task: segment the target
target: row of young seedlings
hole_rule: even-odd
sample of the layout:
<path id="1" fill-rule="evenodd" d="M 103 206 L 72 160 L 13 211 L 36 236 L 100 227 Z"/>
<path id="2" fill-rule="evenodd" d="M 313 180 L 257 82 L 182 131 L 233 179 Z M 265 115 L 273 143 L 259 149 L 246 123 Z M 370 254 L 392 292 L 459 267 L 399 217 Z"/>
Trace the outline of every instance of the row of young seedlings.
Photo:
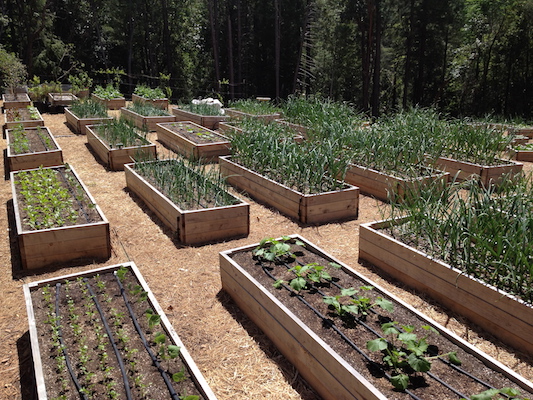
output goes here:
<path id="1" fill-rule="evenodd" d="M 10 146 L 14 154 L 24 154 L 32 152 L 31 142 L 27 132 L 22 125 L 17 125 L 12 129 L 10 130 L 11 138 Z M 42 127 L 38 126 L 36 129 L 36 134 L 45 150 L 46 151 L 52 150 L 57 148 L 50 137 Z"/>
<path id="2" fill-rule="evenodd" d="M 388 208 L 384 214 L 384 218 L 392 220 L 394 224 L 387 231 L 393 237 L 413 247 L 421 249 L 431 257 L 442 261 L 472 277 L 479 279 L 506 292 L 517 296 L 529 304 L 533 304 L 533 271 L 531 267 L 533 260 L 533 201 L 531 194 L 533 187 L 531 175 L 508 177 L 503 185 L 485 187 L 471 181 L 462 182 L 453 182 L 444 188 L 440 185 L 428 185 L 421 190 L 419 195 L 406 204 L 395 204 Z"/>
<path id="3" fill-rule="evenodd" d="M 233 205 L 238 203 L 237 199 L 228 192 L 228 186 L 218 170 L 210 168 L 200 161 L 196 163 L 187 161 L 180 158 L 175 159 L 147 161 L 133 164 L 134 170 L 147 180 L 179 207 L 183 210 L 192 210 Z"/>
<path id="4" fill-rule="evenodd" d="M 342 180 L 347 170 L 347 162 L 341 155 L 343 150 L 333 141 L 326 140 L 318 146 L 311 142 L 296 143 L 294 139 L 295 132 L 279 124 L 267 123 L 254 119 L 247 119 L 242 121 L 243 134 L 235 134 L 231 136 L 232 159 L 239 164 L 264 176 L 304 194 L 313 194 L 338 190 L 346 187 Z"/>
<path id="5" fill-rule="evenodd" d="M 140 285 L 125 280 L 129 270 L 122 267 L 115 272 L 115 277 L 106 279 L 98 274 L 91 278 L 78 277 L 75 281 L 67 280 L 52 287 L 48 285 L 41 287 L 42 297 L 47 306 L 47 324 L 51 332 L 52 343 L 51 356 L 56 362 L 57 389 L 52 394 L 54 400 L 106 398 L 149 399 L 162 393 L 153 383 L 154 375 L 144 374 L 140 367 L 153 365 L 164 381 L 171 399 L 178 400 L 199 400 L 201 396 L 188 394 L 185 388 L 179 393 L 174 386 L 189 379 L 186 369 L 179 361 L 180 347 L 170 343 L 165 333 L 157 330 L 160 325 L 160 318 L 151 307 L 146 308 L 147 294 Z M 138 311 L 145 313 L 144 322 L 137 320 Z M 121 307 L 117 299 L 121 294 L 126 305 Z"/>
<path id="6" fill-rule="evenodd" d="M 130 123 L 122 118 L 120 119 L 113 119 L 102 124 L 95 125 L 93 129 L 101 139 L 108 143 L 110 148 L 134 147 L 136 146 L 149 145 L 150 143 L 146 138 L 147 132 L 136 128 Z"/>
<path id="7" fill-rule="evenodd" d="M 421 326 L 407 325 L 385 318 L 386 322 L 381 323 L 381 333 L 376 331 L 365 322 L 370 314 L 378 315 L 377 308 L 390 313 L 394 313 L 394 305 L 390 300 L 369 294 L 374 288 L 370 286 L 344 288 L 339 285 L 326 267 L 315 262 L 304 264 L 297 261 L 298 253 L 292 246 L 305 247 L 305 243 L 287 236 L 278 239 L 264 238 L 252 253 L 264 271 L 274 281 L 273 286 L 277 289 L 286 289 L 308 307 L 354 349 L 359 352 L 370 364 L 376 363 L 345 334 L 345 330 L 359 324 L 378 337 L 366 342 L 366 350 L 381 353 L 381 364 L 379 368 L 397 390 L 403 391 L 415 399 L 419 398 L 409 387 L 414 384 L 412 380 L 417 374 L 425 373 L 445 386 L 463 400 L 467 399 L 462 393 L 432 374 L 431 370 L 432 364 L 435 360 L 443 361 L 462 373 L 488 389 L 468 398 L 472 400 L 489 400 L 498 394 L 520 400 L 520 393 L 516 388 L 507 387 L 499 389 L 492 387 L 459 367 L 462 363 L 454 350 L 443 354 L 437 354 L 431 350 L 431 345 L 428 341 L 429 334 L 439 334 L 434 328 L 428 325 Z M 271 273 L 269 267 L 270 263 L 283 264 L 294 277 L 287 281 L 278 278 Z M 331 312 L 325 315 L 308 302 L 303 294 L 319 295 Z M 332 287 L 335 294 L 325 294 L 323 287 Z M 334 270 L 340 269 L 341 265 L 331 262 L 328 266 Z M 414 331 L 419 328 L 427 332 L 422 337 Z M 333 315 L 340 323 L 330 320 Z"/>
<path id="8" fill-rule="evenodd" d="M 94 208 L 95 206 L 85 195 L 83 188 L 72 174 L 70 169 L 67 165 L 60 169 L 39 168 L 27 171 L 21 171 L 17 173 L 15 182 L 18 192 L 21 196 L 22 209 L 25 215 L 24 222 L 32 229 L 45 229 L 77 224 L 79 220 L 85 218 L 84 222 L 90 222 L 85 208 Z M 79 207 L 73 207 L 73 202 L 77 202 Z"/>

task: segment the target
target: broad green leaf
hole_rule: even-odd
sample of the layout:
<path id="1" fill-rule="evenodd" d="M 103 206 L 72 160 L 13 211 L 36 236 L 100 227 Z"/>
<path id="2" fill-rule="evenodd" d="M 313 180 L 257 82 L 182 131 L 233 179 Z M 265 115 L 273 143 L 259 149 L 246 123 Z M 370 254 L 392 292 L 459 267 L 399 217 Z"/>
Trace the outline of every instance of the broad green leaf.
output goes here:
<path id="1" fill-rule="evenodd" d="M 392 302 L 388 300 L 378 297 L 376 300 L 376 305 L 377 305 L 386 311 L 391 312 L 395 311 L 394 310 L 394 306 Z"/>
<path id="2" fill-rule="evenodd" d="M 382 329 L 384 334 L 387 335 L 398 335 L 399 333 L 399 332 L 396 328 L 394 323 L 390 322 L 392 323 L 386 323 L 382 325 Z"/>
<path id="3" fill-rule="evenodd" d="M 501 392 L 497 389 L 490 389 L 475 395 L 473 395 L 469 398 L 472 400 L 490 400 L 496 395 L 500 393 Z"/>
<path id="4" fill-rule="evenodd" d="M 172 376 L 172 380 L 177 383 L 184 381 L 187 378 L 184 371 L 179 371 L 181 372 L 174 373 Z"/>
<path id="5" fill-rule="evenodd" d="M 149 327 L 152 328 L 160 323 L 160 321 L 161 317 L 159 315 L 155 314 L 151 314 L 149 317 L 148 324 L 149 322 Z"/>
<path id="6" fill-rule="evenodd" d="M 520 391 L 514 388 L 509 387 L 505 387 L 501 389 L 500 388 L 500 393 L 504 394 L 511 397 L 515 397 L 520 396 Z"/>
<path id="7" fill-rule="evenodd" d="M 158 344 L 162 344 L 165 343 L 166 339 L 166 335 L 162 332 L 157 332 L 154 338 L 154 342 Z"/>
<path id="8" fill-rule="evenodd" d="M 403 374 L 398 374 L 400 375 L 392 376 L 390 380 L 392 384 L 395 388 L 399 390 L 403 390 L 407 389 L 409 381 L 409 377 L 407 375 Z"/>
<path id="9" fill-rule="evenodd" d="M 387 349 L 388 345 L 388 344 L 386 340 L 382 338 L 378 338 L 373 340 L 367 341 L 366 346 L 368 350 L 373 351 L 381 351 Z"/>
<path id="10" fill-rule="evenodd" d="M 414 370 L 418 372 L 426 372 L 430 370 L 431 368 L 431 363 L 426 359 L 422 357 L 417 357 L 414 353 L 410 353 L 407 359 L 408 364 L 414 369 L 412 370 Z"/>
<path id="11" fill-rule="evenodd" d="M 180 346 L 174 345 L 169 345 L 167 348 L 167 352 L 170 357 L 172 358 L 176 358 L 179 356 L 180 352 Z"/>
<path id="12" fill-rule="evenodd" d="M 334 268 L 339 269 L 343 267 L 339 264 L 334 262 L 330 262 L 329 265 Z"/>
<path id="13" fill-rule="evenodd" d="M 462 362 L 457 356 L 456 352 L 452 352 L 448 354 L 449 361 L 453 364 L 456 365 L 461 365 L 462 363 Z"/>
<path id="14" fill-rule="evenodd" d="M 341 289 L 341 295 L 344 296 L 352 296 L 357 293 L 357 290 L 354 288 L 345 288 Z"/>
<path id="15" fill-rule="evenodd" d="M 284 283 L 284 281 L 280 279 L 278 280 L 277 280 L 273 283 L 273 287 L 277 289 L 283 288 L 282 287 L 282 286 Z"/>
<path id="16" fill-rule="evenodd" d="M 290 285 L 295 291 L 299 291 L 305 287 L 307 282 L 306 281 L 305 279 L 301 277 L 294 278 L 296 279 L 291 280 Z"/>

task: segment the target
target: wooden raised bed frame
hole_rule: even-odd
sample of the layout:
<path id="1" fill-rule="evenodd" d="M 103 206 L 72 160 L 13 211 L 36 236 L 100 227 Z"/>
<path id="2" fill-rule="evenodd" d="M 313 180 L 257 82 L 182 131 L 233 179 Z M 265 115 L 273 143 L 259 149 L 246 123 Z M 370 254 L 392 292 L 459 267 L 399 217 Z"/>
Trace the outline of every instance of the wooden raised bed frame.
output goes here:
<path id="1" fill-rule="evenodd" d="M 4 109 L 17 108 L 24 108 L 31 105 L 31 100 L 27 93 L 15 93 L 11 94 L 2 94 L 3 106 Z M 15 100 L 7 100 L 11 96 L 15 96 Z"/>
<path id="2" fill-rule="evenodd" d="M 4 119 L 5 123 L 4 128 L 5 130 L 14 128 L 18 125 L 22 125 L 25 128 L 29 128 L 33 127 L 42 126 L 44 127 L 44 121 L 41 114 L 40 113 L 37 109 L 34 110 L 38 113 L 39 117 L 38 119 L 31 119 L 19 121 L 8 121 L 7 118 L 7 113 L 4 113 Z M 25 107 L 21 109 L 27 110 L 27 108 Z"/>
<path id="3" fill-rule="evenodd" d="M 150 99 L 134 94 L 132 94 L 132 102 L 149 103 L 150 103 L 155 107 L 163 109 L 168 110 L 169 102 L 170 101 L 166 98 L 154 99 Z"/>
<path id="4" fill-rule="evenodd" d="M 359 193 L 359 188 L 347 184 L 346 189 L 335 191 L 309 195 L 303 194 L 265 177 L 230 160 L 229 156 L 219 157 L 219 162 L 221 174 L 226 177 L 228 183 L 237 188 L 246 192 L 254 198 L 277 209 L 282 213 L 304 224 L 319 224 L 339 220 L 355 219 L 358 215 Z"/>
<path id="5" fill-rule="evenodd" d="M 112 117 L 101 117 L 81 118 L 77 117 L 69 108 L 65 108 L 64 113 L 65 113 L 66 121 L 67 123 L 76 134 L 87 134 L 87 125 L 94 125 L 104 123 L 113 119 Z"/>
<path id="6" fill-rule="evenodd" d="M 101 139 L 94 129 L 95 125 L 86 125 L 87 142 L 96 154 L 99 159 L 112 171 L 124 170 L 124 165 L 133 162 L 135 157 L 140 157 L 142 159 L 150 158 L 155 159 L 157 155 L 156 145 L 152 143 L 140 146 L 116 148 L 110 148 L 107 142 Z"/>
<path id="7" fill-rule="evenodd" d="M 109 99 L 105 99 L 98 96 L 94 94 L 91 94 L 91 97 L 93 100 L 105 105 L 108 109 L 113 110 L 117 110 L 121 108 L 126 106 L 126 101 L 124 97 Z"/>
<path id="8" fill-rule="evenodd" d="M 158 123 L 175 122 L 176 118 L 175 116 L 143 116 L 124 107 L 123 106 L 120 110 L 122 116 L 126 119 L 133 122 L 140 129 L 146 129 L 149 131 L 156 131 L 157 125 Z"/>
<path id="9" fill-rule="evenodd" d="M 485 186 L 488 186 L 494 184 L 498 184 L 509 175 L 514 175 L 520 173 L 523 168 L 523 164 L 511 161 L 506 161 L 502 160 L 502 164 L 499 165 L 489 166 L 477 164 L 445 157 L 439 157 L 434 163 L 434 167 L 440 170 L 450 173 L 451 177 L 455 177 L 459 180 L 466 180 L 478 177 L 479 183 Z"/>
<path id="10" fill-rule="evenodd" d="M 63 263 L 81 258 L 108 259 L 111 255 L 111 247 L 109 223 L 89 192 L 72 167 L 72 172 L 90 199 L 93 203 L 102 221 L 92 223 L 38 230 L 23 230 L 19 207 L 19 202 L 17 198 L 15 186 L 15 172 L 11 172 L 10 176 L 12 188 L 17 240 L 20 252 L 23 269 L 37 269 L 55 263 Z"/>
<path id="11" fill-rule="evenodd" d="M 134 193 L 142 199 L 149 209 L 153 211 L 162 222 L 174 232 L 176 232 L 179 241 L 184 244 L 195 245 L 237 237 L 243 237 L 249 235 L 249 205 L 238 198 L 240 203 L 235 205 L 197 210 L 182 210 L 172 202 L 162 193 L 148 182 L 133 169 L 132 164 L 126 164 L 125 172 L 127 187 Z"/>
<path id="12" fill-rule="evenodd" d="M 186 365 L 197 388 L 205 398 L 207 400 L 216 400 L 216 398 L 199 369 L 186 348 L 172 326 L 166 315 L 135 264 L 132 261 L 127 263 L 119 264 L 86 271 L 81 273 L 65 275 L 60 277 L 23 284 L 23 289 L 28 317 L 31 349 L 36 382 L 37 400 L 45 400 L 48 398 L 41 359 L 41 352 L 38 339 L 39 331 L 37 325 L 36 327 L 34 308 L 31 296 L 31 292 L 44 286 L 75 279 L 78 277 L 89 277 L 99 274 L 103 274 L 117 270 L 122 266 L 129 269 L 133 273 L 145 292 L 147 292 L 148 300 L 152 308 L 161 318 L 160 324 L 166 335 L 169 336 L 174 344 L 180 347 L 180 357 Z"/>
<path id="13" fill-rule="evenodd" d="M 46 132 L 56 147 L 56 149 L 47 151 L 18 154 L 14 154 L 11 149 L 10 142 L 11 130 L 6 130 L 7 152 L 7 160 L 10 173 L 11 172 L 22 170 L 39 168 L 37 167 L 41 166 L 45 167 L 60 166 L 64 164 L 62 151 L 57 142 L 51 133 L 48 127 L 34 127 L 30 128 L 25 128 L 25 131 L 36 131 L 39 129 Z"/>
<path id="14" fill-rule="evenodd" d="M 281 302 L 268 291 L 254 278 L 232 259 L 232 255 L 239 252 L 247 252 L 256 248 L 258 244 L 253 244 L 219 253 L 220 272 L 223 289 L 232 297 L 242 311 L 264 332 L 314 389 L 326 400 L 351 399 L 386 400 L 385 396 L 326 343 Z M 483 359 L 486 365 L 504 375 L 521 387 L 531 392 L 533 388 L 531 383 L 446 329 L 360 274 L 298 235 L 290 235 L 305 243 L 306 249 L 342 266 L 343 271 L 356 277 L 419 317 L 422 325 L 426 324 L 435 328 L 440 334 L 478 359 Z"/>
<path id="15" fill-rule="evenodd" d="M 372 195 L 381 200 L 387 202 L 391 200 L 390 196 L 394 196 L 392 200 L 398 202 L 405 201 L 406 197 L 414 195 L 424 186 L 440 180 L 444 188 L 449 180 L 450 174 L 445 172 L 435 171 L 428 175 L 409 179 L 402 178 L 383 173 L 373 169 L 364 167 L 354 164 L 350 164 L 345 176 L 344 180 L 348 183 L 359 187 L 361 192 Z"/>
<path id="16" fill-rule="evenodd" d="M 361 224 L 359 232 L 359 257 L 375 265 L 391 276 L 407 285 L 427 294 L 446 307 L 464 316 L 512 347 L 533 355 L 533 308 L 518 298 L 495 288 L 477 279 L 472 278 L 447 264 L 431 258 L 424 253 L 393 238 L 379 230 L 391 226 L 392 220 Z"/>
<path id="17" fill-rule="evenodd" d="M 228 108 L 224 110 L 228 116 L 231 117 L 239 119 L 246 118 L 256 118 L 261 119 L 267 121 L 273 121 L 281 118 L 281 113 L 265 114 L 252 114 L 240 111 L 235 109 Z"/>
<path id="18" fill-rule="evenodd" d="M 187 157 L 196 160 L 204 160 L 207 162 L 218 161 L 218 157 L 230 154 L 230 141 L 225 137 L 200 125 L 193 122 L 171 122 L 157 124 L 156 128 L 158 140 L 174 151 Z M 180 123 L 193 126 L 198 129 L 210 131 L 210 133 L 219 138 L 219 140 L 206 143 L 198 143 L 174 131 L 169 126 Z"/>
<path id="19" fill-rule="evenodd" d="M 70 106 L 73 102 L 78 100 L 78 97 L 71 93 L 67 92 L 62 92 L 64 93 L 48 93 L 48 100 L 51 106 L 61 106 L 66 107 Z"/>
<path id="20" fill-rule="evenodd" d="M 176 106 L 172 106 L 171 109 L 172 113 L 176 116 L 176 121 L 190 121 L 197 124 L 205 127 L 209 129 L 218 129 L 219 123 L 225 121 L 228 117 L 224 115 L 204 115 L 193 113 L 189 111 L 184 110 Z"/>

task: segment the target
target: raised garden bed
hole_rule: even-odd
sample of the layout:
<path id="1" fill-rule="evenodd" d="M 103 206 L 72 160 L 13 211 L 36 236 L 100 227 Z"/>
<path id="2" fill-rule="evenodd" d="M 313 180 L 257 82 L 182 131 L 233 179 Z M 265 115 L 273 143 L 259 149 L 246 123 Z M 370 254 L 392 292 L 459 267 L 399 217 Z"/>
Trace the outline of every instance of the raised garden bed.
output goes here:
<path id="1" fill-rule="evenodd" d="M 167 98 L 156 98 L 152 99 L 137 95 L 137 94 L 133 93 L 132 96 L 132 102 L 147 103 L 152 105 L 155 107 L 160 108 L 168 111 L 169 101 Z"/>
<path id="2" fill-rule="evenodd" d="M 488 186 L 492 184 L 499 184 L 503 178 L 507 178 L 511 175 L 515 175 L 521 172 L 524 164 L 511 161 L 501 160 L 501 163 L 497 165 L 483 165 L 454 159 L 445 157 L 439 157 L 438 159 L 430 163 L 433 167 L 449 173 L 452 177 L 456 177 L 459 181 L 471 179 L 474 177 L 479 177 L 478 179 L 479 183 Z"/>
<path id="3" fill-rule="evenodd" d="M 254 198 L 277 209 L 284 214 L 305 224 L 319 224 L 339 220 L 354 219 L 358 217 L 359 188 L 346 184 L 345 189 L 315 194 L 304 194 L 263 176 L 232 161 L 230 156 L 221 156 L 219 160 L 221 174 L 225 176 L 228 183 L 237 188 L 244 191 Z"/>
<path id="4" fill-rule="evenodd" d="M 218 128 L 221 133 L 228 135 L 235 134 L 239 134 L 243 133 L 243 130 L 239 125 L 237 121 L 233 121 L 231 122 L 227 121 L 225 122 L 220 122 Z"/>
<path id="5" fill-rule="evenodd" d="M 178 153 L 195 160 L 203 160 L 207 162 L 217 161 L 219 156 L 230 155 L 230 142 L 226 137 L 193 122 L 171 122 L 157 124 L 156 129 L 159 141 Z"/>
<path id="6" fill-rule="evenodd" d="M 47 266 L 51 264 L 68 262 L 79 258 L 106 259 L 112 255 L 108 222 L 90 194 L 73 169 L 69 167 L 54 167 L 15 172 L 10 175 L 12 188 L 17 240 L 23 269 L 33 269 Z"/>
<path id="7" fill-rule="evenodd" d="M 130 262 L 23 285 L 29 322 L 30 341 L 35 373 L 38 400 L 103 398 L 217 400 L 134 263 Z"/>
<path id="8" fill-rule="evenodd" d="M 31 105 L 31 101 L 27 93 L 14 93 L 12 94 L 2 94 L 3 106 L 4 109 L 17 108 L 23 108 Z"/>
<path id="9" fill-rule="evenodd" d="M 133 128 L 125 124 L 123 128 L 130 132 L 126 137 L 113 137 L 113 124 L 110 125 L 103 124 L 99 125 L 90 125 L 86 126 L 87 142 L 100 160 L 111 170 L 115 171 L 124 169 L 124 165 L 130 163 L 136 159 L 144 160 L 149 159 L 155 159 L 157 155 L 156 145 L 148 141 L 148 140 Z"/>
<path id="10" fill-rule="evenodd" d="M 281 113 L 261 114 L 255 114 L 249 113 L 235 109 L 230 108 L 226 108 L 228 109 L 225 109 L 226 114 L 230 117 L 238 119 L 249 118 L 256 118 L 261 119 L 267 121 L 273 121 L 281 118 Z"/>
<path id="11" fill-rule="evenodd" d="M 383 173 L 376 170 L 351 163 L 346 173 L 344 180 L 348 183 L 359 187 L 361 192 L 372 195 L 381 200 L 399 202 L 403 201 L 409 196 L 416 195 L 423 186 L 436 182 L 437 180 L 441 180 L 443 185 L 447 183 L 450 177 L 449 173 L 432 170 L 428 168 L 424 169 L 425 174 L 415 178 L 405 178 Z"/>
<path id="12" fill-rule="evenodd" d="M 172 106 L 171 110 L 177 121 L 190 121 L 197 124 L 205 127 L 209 129 L 218 129 L 219 123 L 225 121 L 228 117 L 224 115 L 203 115 L 192 112 L 176 106 Z"/>
<path id="13" fill-rule="evenodd" d="M 121 114 L 125 119 L 133 122 L 137 127 L 141 129 L 145 129 L 149 131 L 156 131 L 157 125 L 158 123 L 174 122 L 176 119 L 176 117 L 167 113 L 164 115 L 142 115 L 128 108 L 122 107 L 120 110 Z"/>
<path id="14" fill-rule="evenodd" d="M 130 164 L 125 166 L 125 171 L 127 187 L 141 199 L 157 216 L 165 225 L 175 232 L 179 241 L 185 244 L 201 244 L 236 237 L 247 236 L 249 232 L 249 205 L 241 200 L 233 196 L 219 186 L 208 183 L 205 176 L 185 166 L 177 160 L 162 160 L 155 162 Z M 156 180 L 150 170 L 143 171 L 143 165 L 158 167 L 158 177 L 167 174 L 167 178 Z M 206 195 L 200 195 L 201 187 L 205 187 Z M 178 188 L 170 190 L 173 186 Z"/>
<path id="15" fill-rule="evenodd" d="M 523 143 L 509 149 L 509 153 L 511 154 L 512 158 L 518 161 L 520 161 L 533 162 L 533 145 L 528 143 Z"/>
<path id="16" fill-rule="evenodd" d="M 40 166 L 47 167 L 64 165 L 62 151 L 55 139 L 47 127 L 24 128 L 20 126 L 6 131 L 7 149 L 7 161 L 8 167 L 10 172 L 21 170 L 38 168 Z"/>
<path id="17" fill-rule="evenodd" d="M 48 101 L 51 107 L 68 107 L 74 102 L 79 100 L 78 97 L 71 93 L 66 92 L 62 93 L 48 93 Z"/>
<path id="18" fill-rule="evenodd" d="M 100 97 L 92 92 L 91 97 L 92 99 L 105 105 L 108 109 L 113 110 L 117 110 L 121 108 L 126 106 L 126 101 L 124 97 L 107 99 Z"/>
<path id="19" fill-rule="evenodd" d="M 30 106 L 23 108 L 14 108 L 6 109 L 4 115 L 4 119 L 5 123 L 4 128 L 7 129 L 12 129 L 17 126 L 30 127 L 44 126 L 44 121 L 39 111 L 34 107 Z"/>
<path id="20" fill-rule="evenodd" d="M 433 297 L 443 305 L 464 316 L 512 347 L 533 354 L 533 308 L 518 298 L 472 277 L 445 263 L 430 257 L 422 251 L 407 245 L 387 234 L 385 228 L 401 223 L 388 220 L 361 224 L 359 232 L 359 257 L 375 265 L 396 279 Z"/>
<path id="21" fill-rule="evenodd" d="M 223 288 L 254 323 L 258 325 L 306 380 L 325 399 L 450 399 L 469 398 L 492 387 L 496 388 L 511 387 L 533 394 L 533 387 L 531 383 L 417 311 L 339 261 L 299 236 L 293 235 L 289 238 L 267 239 L 258 244 L 220 252 L 220 271 Z M 411 340 L 410 350 L 404 349 L 411 365 L 420 371 L 389 367 L 386 362 L 386 348 L 393 349 L 393 342 L 397 347 L 401 340 Z M 407 389 L 403 390 L 393 388 L 392 381 Z M 427 361 L 431 363 L 429 372 L 424 372 Z M 376 351 L 376 344 L 382 344 L 383 351 Z M 440 357 L 428 361 L 427 355 Z M 393 321 L 397 324 L 382 325 Z M 254 251 L 261 248 L 262 254 Z M 415 349 L 421 352 L 414 356 Z M 477 378 L 488 384 L 480 383 Z M 395 334 L 392 328 L 398 328 Z"/>
<path id="22" fill-rule="evenodd" d="M 277 119 L 276 122 L 282 125 L 284 125 L 297 132 L 303 136 L 304 138 L 308 139 L 307 132 L 308 132 L 308 128 L 302 125 L 294 123 L 292 123 L 284 119 Z"/>
<path id="23" fill-rule="evenodd" d="M 70 108 L 65 108 L 64 112 L 65 114 L 67 124 L 70 126 L 74 133 L 79 134 L 87 134 L 87 126 L 102 123 L 104 123 L 113 119 L 112 117 L 91 117 L 81 118 L 76 115 Z"/>

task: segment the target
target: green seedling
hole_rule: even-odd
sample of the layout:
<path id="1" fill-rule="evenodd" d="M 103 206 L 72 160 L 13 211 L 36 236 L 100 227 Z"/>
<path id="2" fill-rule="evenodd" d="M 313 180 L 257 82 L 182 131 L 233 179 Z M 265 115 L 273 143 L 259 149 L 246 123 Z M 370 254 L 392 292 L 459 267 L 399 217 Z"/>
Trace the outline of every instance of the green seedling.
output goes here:
<path id="1" fill-rule="evenodd" d="M 358 291 L 356 288 L 342 288 L 340 295 L 334 296 L 324 296 L 323 299 L 324 303 L 332 307 L 339 316 L 342 317 L 348 314 L 351 314 L 365 318 L 368 314 L 369 310 L 376 306 L 381 308 L 386 311 L 392 312 L 394 308 L 393 303 L 381 297 L 377 297 L 373 303 L 370 297 L 357 295 Z M 361 286 L 359 290 L 368 291 L 372 290 L 373 286 Z M 348 298 L 348 304 L 344 304 L 342 301 L 344 298 Z"/>
<path id="2" fill-rule="evenodd" d="M 317 263 L 311 263 L 304 265 L 296 265 L 288 270 L 291 271 L 297 276 L 288 283 L 294 291 L 299 291 L 303 289 L 311 282 L 315 283 L 319 283 L 323 281 L 330 281 L 332 278 L 324 268 L 326 267 L 320 265 Z M 274 288 L 279 288 L 285 281 L 279 280 L 274 283 Z"/>
<path id="3" fill-rule="evenodd" d="M 389 342 L 384 338 L 379 338 L 374 340 L 368 341 L 366 345 L 368 350 L 373 351 L 379 351 L 383 353 L 383 361 L 385 365 L 393 370 L 393 374 L 390 379 L 393 386 L 399 390 L 405 390 L 408 386 L 410 379 L 411 370 L 417 373 L 428 372 L 431 368 L 431 360 L 438 358 L 448 357 L 449 361 L 455 365 L 460 365 L 461 361 L 457 357 L 456 352 L 450 352 L 445 354 L 433 356 L 426 356 L 428 350 L 427 335 L 419 339 L 414 332 L 415 327 L 411 325 L 403 325 L 399 327 L 397 322 L 389 322 L 381 326 L 384 335 L 389 337 Z M 422 326 L 422 328 L 429 332 L 438 333 L 432 326 Z"/>
<path id="4" fill-rule="evenodd" d="M 256 258 L 261 259 L 268 261 L 278 261 L 295 259 L 296 255 L 290 251 L 291 247 L 289 242 L 293 239 L 288 236 L 284 236 L 279 240 L 272 238 L 266 238 L 262 239 L 257 247 L 253 250 L 253 254 Z M 294 244 L 301 246 L 305 246 L 305 244 L 299 240 L 295 240 Z"/>
<path id="5" fill-rule="evenodd" d="M 487 390 L 475 395 L 472 395 L 468 400 L 504 400 L 510 399 L 515 400 L 529 400 L 528 398 L 522 397 L 520 391 L 516 389 L 510 387 L 506 387 L 501 389 L 491 389 Z M 468 399 L 463 398 L 460 400 L 466 400 Z"/>

